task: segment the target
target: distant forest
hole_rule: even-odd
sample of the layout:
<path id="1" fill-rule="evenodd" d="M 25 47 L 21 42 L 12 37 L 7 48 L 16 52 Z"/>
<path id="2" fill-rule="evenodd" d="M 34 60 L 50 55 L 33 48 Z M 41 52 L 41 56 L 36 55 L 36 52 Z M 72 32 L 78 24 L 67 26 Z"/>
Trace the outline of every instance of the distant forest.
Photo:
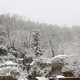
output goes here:
<path id="1" fill-rule="evenodd" d="M 33 21 L 23 19 L 23 17 L 12 15 L 14 16 L 8 15 L 3 15 L 5 14 L 1 15 L 0 16 L 0 45 L 2 45 L 8 47 L 14 47 L 16 49 L 22 50 L 24 52 L 25 50 L 28 55 L 32 55 L 31 49 L 31 44 L 33 36 L 33 32 L 38 32 L 40 35 L 39 44 L 40 42 L 40 47 L 44 54 L 42 54 L 46 57 L 49 57 L 60 54 L 71 54 L 76 56 L 80 55 L 79 52 L 80 54 L 80 26 L 75 25 L 71 27 L 67 27 L 67 26 L 62 27 L 57 25 L 48 24 L 44 23 L 32 22 Z"/>

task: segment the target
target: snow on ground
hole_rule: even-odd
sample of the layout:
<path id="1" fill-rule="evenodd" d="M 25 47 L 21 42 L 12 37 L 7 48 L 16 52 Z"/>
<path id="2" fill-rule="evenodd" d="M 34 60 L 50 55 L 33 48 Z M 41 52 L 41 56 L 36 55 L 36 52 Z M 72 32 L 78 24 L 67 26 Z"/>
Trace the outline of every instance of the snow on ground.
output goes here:
<path id="1" fill-rule="evenodd" d="M 57 75 L 56 78 L 63 78 L 65 77 L 61 75 Z"/>
<path id="2" fill-rule="evenodd" d="M 6 60 L 5 65 L 16 65 L 18 64 L 11 61 L 7 61 Z"/>
<path id="3" fill-rule="evenodd" d="M 48 78 L 42 77 L 35 77 L 39 80 L 50 80 Z"/>

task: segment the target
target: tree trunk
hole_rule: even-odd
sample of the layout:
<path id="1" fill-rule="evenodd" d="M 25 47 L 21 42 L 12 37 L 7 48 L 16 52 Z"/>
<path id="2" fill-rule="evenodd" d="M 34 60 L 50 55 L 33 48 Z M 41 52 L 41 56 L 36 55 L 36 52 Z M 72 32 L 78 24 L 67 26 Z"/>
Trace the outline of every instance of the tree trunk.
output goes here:
<path id="1" fill-rule="evenodd" d="M 52 42 L 53 41 L 49 40 L 49 43 L 52 54 L 52 58 L 53 57 L 55 56 L 52 44 Z"/>

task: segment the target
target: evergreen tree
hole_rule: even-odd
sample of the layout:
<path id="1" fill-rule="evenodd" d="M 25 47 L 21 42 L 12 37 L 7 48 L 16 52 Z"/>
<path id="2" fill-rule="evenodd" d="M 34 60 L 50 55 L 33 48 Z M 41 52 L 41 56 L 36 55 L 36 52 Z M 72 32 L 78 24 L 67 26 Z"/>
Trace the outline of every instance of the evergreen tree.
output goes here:
<path id="1" fill-rule="evenodd" d="M 40 47 L 40 34 L 37 30 L 36 32 L 33 32 L 32 37 L 32 41 L 31 46 L 37 58 L 38 57 L 41 55 L 42 55 L 42 51 Z"/>

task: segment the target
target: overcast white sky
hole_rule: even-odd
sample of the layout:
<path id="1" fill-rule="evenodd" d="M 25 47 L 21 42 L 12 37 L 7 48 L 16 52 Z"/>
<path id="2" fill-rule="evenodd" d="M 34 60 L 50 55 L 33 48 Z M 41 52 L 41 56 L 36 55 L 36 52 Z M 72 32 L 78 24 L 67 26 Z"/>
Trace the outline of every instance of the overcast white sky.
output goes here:
<path id="1" fill-rule="evenodd" d="M 0 0 L 0 11 L 1 15 L 3 13 L 18 14 L 22 16 L 26 16 L 27 18 L 32 20 L 35 21 L 43 22 L 51 24 L 61 24 L 76 25 L 80 25 L 80 0 Z"/>

